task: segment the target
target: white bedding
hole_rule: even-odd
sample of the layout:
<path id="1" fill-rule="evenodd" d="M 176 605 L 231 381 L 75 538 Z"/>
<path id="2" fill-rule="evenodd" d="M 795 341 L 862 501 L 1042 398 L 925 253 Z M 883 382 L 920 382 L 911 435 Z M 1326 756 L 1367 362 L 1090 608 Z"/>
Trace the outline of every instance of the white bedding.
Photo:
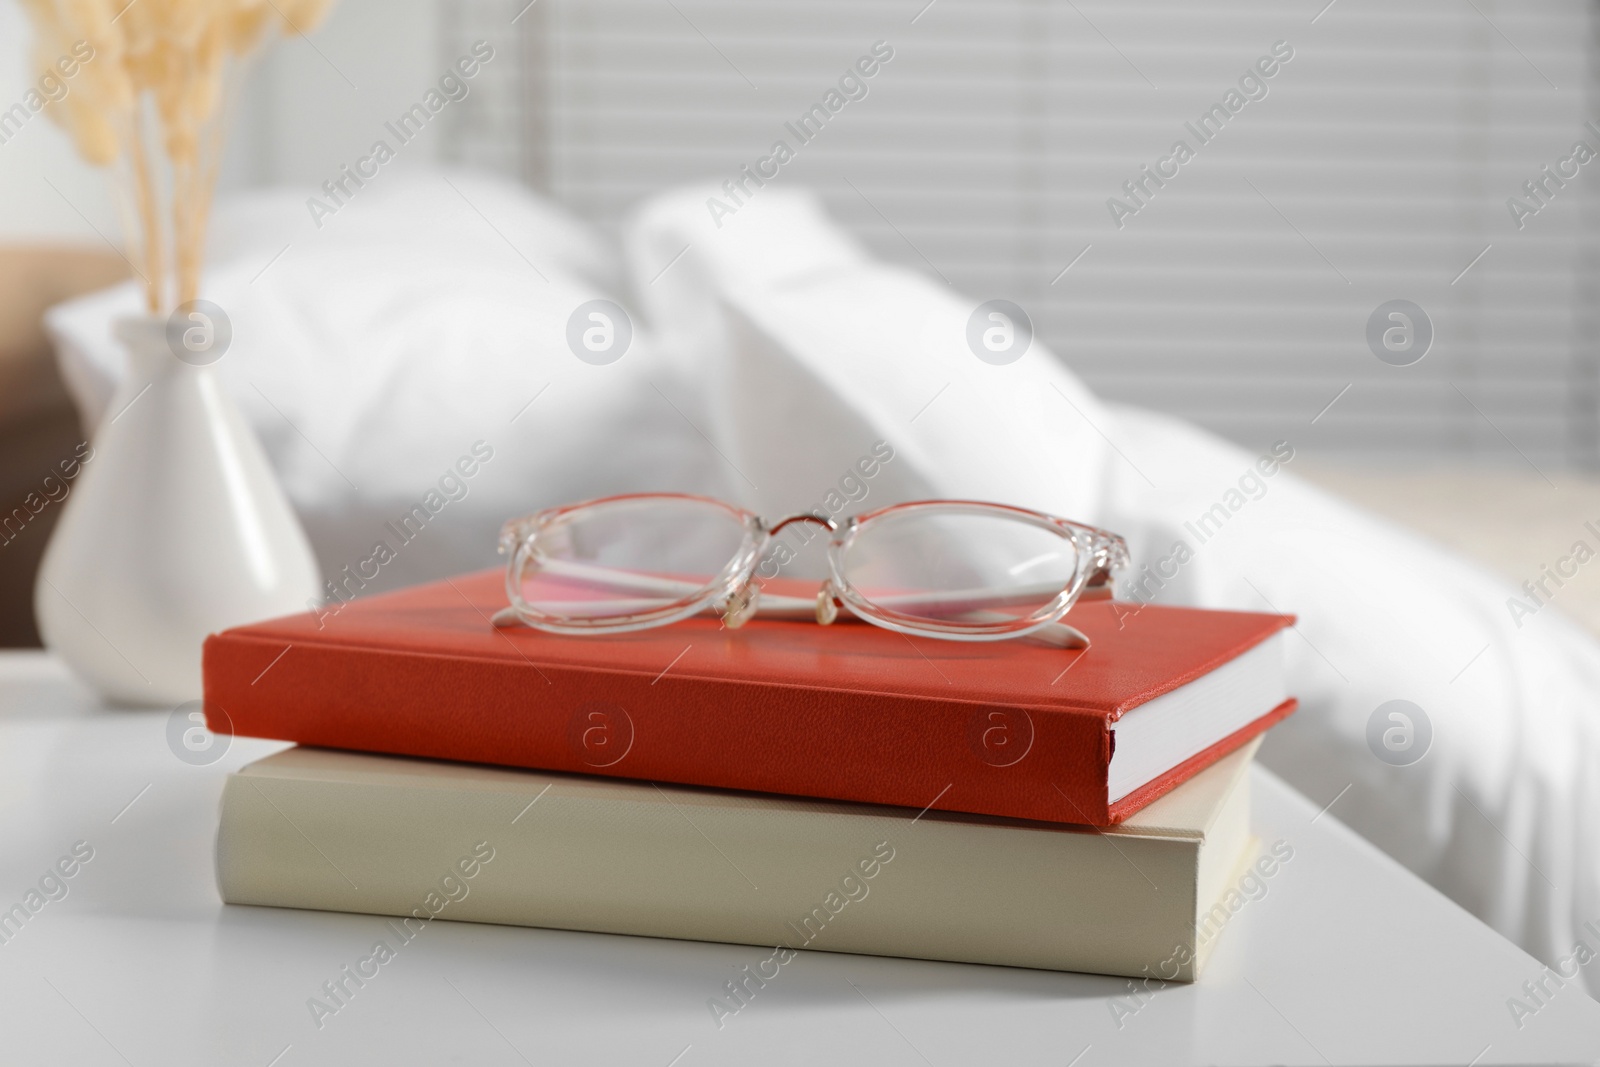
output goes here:
<path id="1" fill-rule="evenodd" d="M 1299 615 L 1298 639 L 1289 643 L 1291 690 L 1301 698 L 1301 711 L 1269 735 L 1259 757 L 1283 777 L 1475 915 L 1547 963 L 1569 956 L 1585 922 L 1600 919 L 1600 643 L 1551 609 L 1515 627 L 1506 608 L 1509 585 L 1439 547 L 1371 516 L 1295 477 L 1291 462 L 1260 497 L 1239 508 L 1160 595 L 1163 600 L 1224 608 L 1285 610 Z M 1194 520 L 1223 498 L 1256 457 L 1183 423 L 1136 409 L 1118 409 L 1112 436 L 1155 486 L 1121 464 L 1097 518 L 1133 539 L 1136 559 L 1161 558 Z M 1421 707 L 1432 724 L 1432 746 L 1418 763 L 1397 768 L 1379 760 L 1368 746 L 1368 721 L 1380 704 L 1405 699 Z"/>
<path id="2" fill-rule="evenodd" d="M 600 242 L 528 194 L 454 175 L 464 199 L 425 175 L 374 191 L 320 233 L 285 230 L 299 218 L 301 194 L 258 197 L 222 216 L 222 253 L 207 278 L 207 295 L 230 309 L 239 349 L 221 363 L 224 381 L 254 422 L 330 573 L 359 555 L 476 438 L 494 442 L 497 459 L 432 533 L 407 549 L 388 583 L 423 580 L 491 560 L 495 524 L 532 506 L 634 488 L 721 492 L 773 512 L 811 508 L 876 438 L 897 450 L 859 507 L 926 495 L 986 498 L 1039 507 L 1124 532 L 1137 562 L 1123 595 L 1218 607 L 1296 612 L 1301 624 L 1286 646 L 1300 712 L 1270 735 L 1260 758 L 1288 780 L 1476 915 L 1548 963 L 1568 955 L 1584 921 L 1600 921 L 1600 644 L 1548 609 L 1514 627 L 1501 580 L 1298 479 L 1292 428 L 1267 478 L 1255 455 L 1165 416 L 1102 404 L 1040 344 L 1011 366 L 990 366 L 966 349 L 964 322 L 978 301 L 873 259 L 800 194 L 769 188 L 717 231 L 705 211 L 703 189 L 664 194 L 641 210 L 626 241 L 635 284 L 636 350 L 609 368 L 583 365 L 564 348 L 566 315 L 582 301 L 619 292 Z M 134 306 L 128 286 L 58 309 L 50 321 L 86 419 L 94 420 L 121 371 L 108 320 Z M 1432 749 L 1413 766 L 1391 767 L 1368 748 L 1368 721 L 1380 703 L 1414 701 L 1432 723 Z M 1165 561 L 1168 578 L 1136 588 L 1144 567 Z M 551 392 L 514 423 L 513 414 L 546 384 Z M 291 238 L 296 246 L 264 274 L 261 267 Z"/>

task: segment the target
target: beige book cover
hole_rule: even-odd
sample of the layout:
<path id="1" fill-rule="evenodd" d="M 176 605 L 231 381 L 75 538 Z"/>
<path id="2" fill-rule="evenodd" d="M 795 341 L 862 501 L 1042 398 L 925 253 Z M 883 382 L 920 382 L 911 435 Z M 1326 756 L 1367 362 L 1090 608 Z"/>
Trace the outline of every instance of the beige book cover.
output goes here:
<path id="1" fill-rule="evenodd" d="M 1199 934 L 1200 917 L 1218 903 L 1253 846 L 1248 827 L 1248 768 L 1259 741 L 1230 755 L 1114 828 L 1091 828 L 343 752 L 294 747 L 231 774 L 223 792 L 216 873 L 226 903 L 393 915 L 396 936 L 409 936 L 434 918 L 757 945 L 784 951 L 806 949 L 1193 980 L 1213 939 Z"/>

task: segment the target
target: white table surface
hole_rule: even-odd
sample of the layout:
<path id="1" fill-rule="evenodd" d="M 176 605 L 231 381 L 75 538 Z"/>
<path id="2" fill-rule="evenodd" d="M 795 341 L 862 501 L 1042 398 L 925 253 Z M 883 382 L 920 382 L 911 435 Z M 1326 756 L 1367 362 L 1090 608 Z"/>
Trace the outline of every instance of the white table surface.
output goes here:
<path id="1" fill-rule="evenodd" d="M 426 928 L 318 1030 L 306 1001 L 390 933 L 382 918 L 222 905 L 214 885 L 212 852 L 220 787 L 227 772 L 283 746 L 239 738 L 210 766 L 183 763 L 167 745 L 168 712 L 105 709 L 40 653 L 0 654 L 0 910 L 15 904 L 77 840 L 89 841 L 95 857 L 0 950 L 0 1064 L 119 1065 L 581 1064 L 967 1064 L 1256 1063 L 1263 1064 L 1600 1062 L 1600 1006 L 1571 982 L 1519 1028 L 1506 1005 L 1543 966 L 1424 884 L 1259 766 L 1253 772 L 1255 831 L 1267 842 L 1287 840 L 1295 854 L 1230 921 L 1199 984 L 1163 988 L 1118 1026 L 1113 999 L 1128 994 L 1127 979 L 804 952 L 719 1031 L 706 1004 L 739 967 L 766 958 L 768 949 L 444 922 Z"/>

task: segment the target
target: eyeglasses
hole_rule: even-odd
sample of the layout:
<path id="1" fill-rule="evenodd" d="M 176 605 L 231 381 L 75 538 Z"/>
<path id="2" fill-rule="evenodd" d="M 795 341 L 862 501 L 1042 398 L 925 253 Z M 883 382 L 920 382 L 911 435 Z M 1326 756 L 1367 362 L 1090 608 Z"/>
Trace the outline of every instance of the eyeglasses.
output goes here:
<path id="1" fill-rule="evenodd" d="M 494 616 L 496 626 L 525 624 L 545 632 L 570 635 L 630 632 L 673 623 L 712 610 L 734 629 L 755 615 L 834 622 L 842 609 L 862 620 L 899 633 L 966 641 L 1000 640 L 1043 632 L 1069 646 L 1087 647 L 1087 637 L 1058 622 L 1080 598 L 1110 597 L 1112 572 L 1128 563 L 1124 539 L 1110 532 L 1022 508 L 968 501 L 927 501 L 894 505 L 837 522 L 819 513 L 795 514 L 773 522 L 715 499 L 681 494 L 631 494 L 550 509 L 504 524 L 499 551 L 509 556 L 506 585 L 510 606 Z M 811 586 L 781 573 L 796 551 L 778 535 L 792 525 L 802 543 L 827 530 L 829 575 L 814 596 L 804 594 Z"/>

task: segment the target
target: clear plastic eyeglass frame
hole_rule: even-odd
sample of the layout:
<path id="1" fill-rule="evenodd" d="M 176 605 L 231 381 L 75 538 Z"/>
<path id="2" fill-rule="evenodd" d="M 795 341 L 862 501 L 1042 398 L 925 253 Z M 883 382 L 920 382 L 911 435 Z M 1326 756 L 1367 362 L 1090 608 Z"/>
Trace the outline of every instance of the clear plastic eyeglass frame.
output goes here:
<path id="1" fill-rule="evenodd" d="M 833 623 L 842 609 L 866 622 L 903 634 L 962 641 L 991 641 L 1038 635 L 1064 647 L 1088 647 L 1088 637 L 1060 621 L 1078 600 L 1110 598 L 1114 572 L 1129 562 L 1125 541 L 1114 533 L 1028 509 L 974 501 L 923 501 L 889 506 L 837 522 L 819 513 L 793 514 L 774 521 L 714 499 L 683 494 L 627 494 L 549 509 L 504 524 L 498 547 L 508 558 L 506 589 L 510 605 L 493 616 L 496 627 L 524 625 L 555 634 L 584 635 L 631 632 L 661 626 L 714 610 L 729 628 L 738 628 L 755 615 Z M 1052 534 L 1073 550 L 1070 578 L 1047 585 L 1000 591 L 983 588 L 867 595 L 848 578 L 850 548 L 884 521 L 954 516 L 1004 520 Z M 657 502 L 669 505 L 687 502 L 721 509 L 743 529 L 736 552 L 709 581 L 694 581 L 551 558 L 541 550 L 541 537 L 589 509 L 611 504 L 648 505 Z M 830 575 L 813 598 L 763 593 L 756 569 L 778 533 L 793 524 L 815 524 L 832 535 L 827 554 Z M 604 585 L 619 596 L 596 614 L 581 617 L 547 611 L 524 599 L 525 581 L 533 574 L 553 569 L 556 575 Z M 935 601 L 947 618 L 911 613 Z M 1034 610 L 1021 615 L 996 609 L 1036 604 Z"/>

